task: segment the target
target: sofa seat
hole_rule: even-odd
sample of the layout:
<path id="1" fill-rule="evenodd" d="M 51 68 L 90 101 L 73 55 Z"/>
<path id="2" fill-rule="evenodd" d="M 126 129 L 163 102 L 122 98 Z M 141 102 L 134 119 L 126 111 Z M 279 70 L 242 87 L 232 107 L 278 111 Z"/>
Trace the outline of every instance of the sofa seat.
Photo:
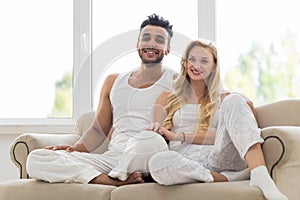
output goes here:
<path id="1" fill-rule="evenodd" d="M 60 183 L 50 184 L 45 182 L 39 181 L 32 179 L 23 179 L 19 180 L 11 180 L 0 183 L 0 200 L 23 200 L 21 199 L 36 200 L 50 199 L 55 200 L 110 200 L 110 193 L 117 187 L 113 186 L 89 184 Z"/>
<path id="2" fill-rule="evenodd" d="M 155 183 L 148 183 L 128 185 L 119 187 L 90 184 L 73 184 L 63 183 L 51 184 L 30 179 L 23 179 L 21 180 L 13 180 L 0 183 L 2 189 L 0 195 L 0 199 L 11 200 L 27 199 L 34 200 L 48 199 L 63 200 L 109 200 L 120 200 L 124 199 L 137 200 L 193 200 L 197 199 L 224 200 L 265 200 L 260 190 L 254 187 L 249 186 L 249 181 L 243 181 L 223 183 L 197 183 L 169 186 L 162 186 Z"/>
<path id="3" fill-rule="evenodd" d="M 151 183 L 130 185 L 119 187 L 113 190 L 111 194 L 111 200 L 120 200 L 124 199 L 137 200 L 174 200 L 172 199 L 181 200 L 194 200 L 198 199 L 205 200 L 265 200 L 265 199 L 261 191 L 257 188 L 249 186 L 249 181 L 238 181 L 236 182 L 229 182 L 223 183 L 219 182 L 213 183 L 195 183 L 179 185 L 167 186 L 162 186 L 156 183 Z"/>

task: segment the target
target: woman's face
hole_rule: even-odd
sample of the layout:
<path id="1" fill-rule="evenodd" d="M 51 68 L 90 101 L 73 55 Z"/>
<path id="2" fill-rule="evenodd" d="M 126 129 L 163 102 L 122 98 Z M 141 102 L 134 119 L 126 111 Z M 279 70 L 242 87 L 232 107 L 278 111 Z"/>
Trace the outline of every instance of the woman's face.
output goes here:
<path id="1" fill-rule="evenodd" d="M 213 55 L 209 51 L 204 48 L 200 46 L 194 46 L 190 51 L 188 56 L 187 59 L 187 73 L 191 80 L 204 80 L 209 77 L 209 76 L 214 69 L 215 69 L 215 65 L 213 61 Z"/>

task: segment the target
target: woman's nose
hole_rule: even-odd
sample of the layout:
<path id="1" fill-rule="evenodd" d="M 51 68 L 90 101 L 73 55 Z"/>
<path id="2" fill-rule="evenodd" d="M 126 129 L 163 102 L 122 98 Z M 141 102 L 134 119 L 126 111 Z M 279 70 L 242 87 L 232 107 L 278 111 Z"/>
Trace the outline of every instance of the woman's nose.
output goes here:
<path id="1" fill-rule="evenodd" d="M 196 61 L 192 63 L 195 68 L 199 69 L 201 67 L 201 63 Z"/>

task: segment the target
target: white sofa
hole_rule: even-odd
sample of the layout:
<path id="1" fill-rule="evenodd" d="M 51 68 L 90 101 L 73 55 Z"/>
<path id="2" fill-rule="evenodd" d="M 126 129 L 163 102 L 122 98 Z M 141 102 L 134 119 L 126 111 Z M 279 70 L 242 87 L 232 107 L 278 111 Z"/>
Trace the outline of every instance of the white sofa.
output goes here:
<path id="1" fill-rule="evenodd" d="M 155 183 L 149 183 L 129 185 L 118 187 L 102 185 L 84 184 L 75 184 L 63 183 L 51 184 L 31 179 L 26 172 L 26 159 L 29 152 L 35 149 L 55 144 L 73 144 L 80 136 L 85 129 L 91 125 L 95 113 L 91 112 L 83 115 L 79 120 L 77 124 L 78 131 L 74 134 L 58 135 L 32 133 L 24 134 L 15 139 L 11 146 L 11 157 L 12 161 L 18 168 L 20 175 L 20 179 L 7 181 L 0 183 L 0 200 L 36 200 L 40 199 L 63 200 L 67 199 L 74 200 L 128 200 L 169 200 L 173 199 L 182 200 L 192 200 L 196 199 L 201 200 L 261 200 L 265 199 L 259 189 L 249 186 L 249 181 L 245 181 L 214 183 L 198 183 L 170 186 L 161 186 Z M 300 200 L 300 194 L 299 184 L 300 180 L 300 99 L 289 99 L 275 102 L 256 107 L 257 116 L 259 127 L 262 128 L 262 136 L 265 140 L 262 146 L 265 156 L 268 169 L 273 179 L 281 191 L 291 200 Z M 99 149 L 100 152 L 106 149 Z"/>

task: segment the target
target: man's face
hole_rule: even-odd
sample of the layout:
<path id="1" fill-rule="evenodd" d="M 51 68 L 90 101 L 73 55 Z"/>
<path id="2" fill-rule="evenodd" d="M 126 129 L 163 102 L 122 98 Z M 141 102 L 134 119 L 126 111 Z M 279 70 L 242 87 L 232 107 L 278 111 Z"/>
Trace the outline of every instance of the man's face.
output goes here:
<path id="1" fill-rule="evenodd" d="M 148 25 L 141 30 L 139 40 L 137 46 L 138 52 L 141 59 L 144 64 L 159 63 L 162 61 L 163 57 L 169 53 L 168 41 L 168 37 L 169 37 L 167 32 L 164 28 L 157 26 Z"/>

